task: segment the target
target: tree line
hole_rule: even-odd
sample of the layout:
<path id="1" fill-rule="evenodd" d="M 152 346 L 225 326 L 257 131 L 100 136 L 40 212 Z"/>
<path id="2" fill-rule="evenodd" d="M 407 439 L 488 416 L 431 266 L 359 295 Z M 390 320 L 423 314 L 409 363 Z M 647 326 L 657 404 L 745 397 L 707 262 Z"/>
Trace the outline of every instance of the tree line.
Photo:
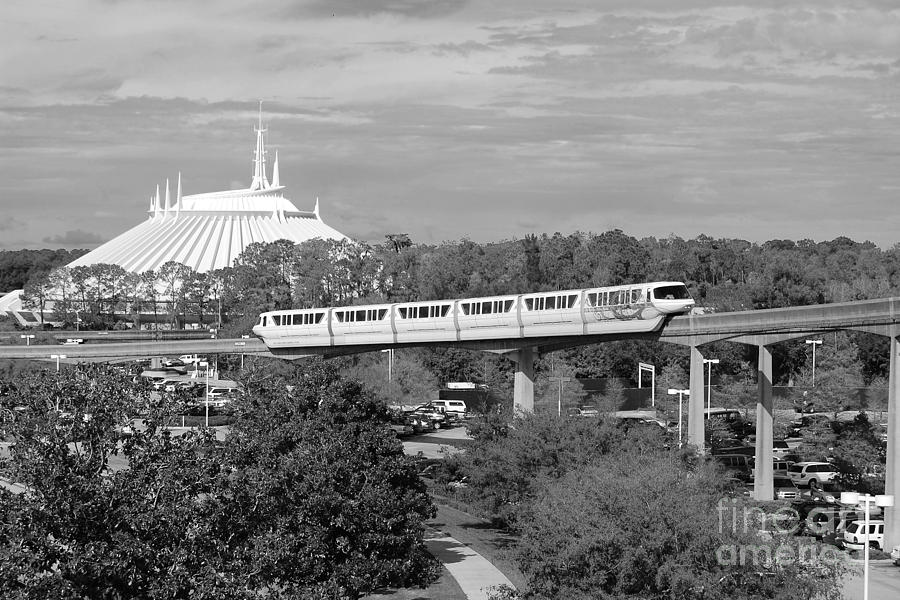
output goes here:
<path id="1" fill-rule="evenodd" d="M 230 338 L 248 333 L 260 312 L 279 309 L 485 296 L 664 280 L 684 281 L 699 305 L 709 310 L 724 311 L 783 307 L 900 295 L 900 246 L 883 250 L 869 242 L 856 242 L 845 237 L 823 242 L 772 240 L 761 244 L 703 235 L 687 240 L 678 237 L 638 239 L 617 229 L 601 233 L 541 234 L 514 240 L 480 243 L 465 239 L 437 244 L 416 244 L 404 234 L 392 234 L 381 244 L 314 239 L 297 245 L 285 240 L 249 245 L 231 267 L 200 274 L 178 263 L 168 263 L 156 271 L 132 275 L 113 265 L 43 268 L 34 272 L 25 284 L 24 303 L 38 310 L 52 301 L 53 320 L 88 328 L 125 327 L 123 319 L 180 326 L 187 322 L 215 324 Z M 560 351 L 538 363 L 538 376 L 555 371 L 575 377 L 636 379 L 637 362 L 653 357 L 660 370 L 675 374 L 687 371 L 687 359 L 680 347 L 652 342 L 627 341 Z M 822 381 L 837 380 L 847 389 L 879 384 L 887 375 L 887 340 L 865 334 L 847 333 L 824 341 L 819 377 Z M 469 352 L 451 350 L 412 350 L 403 354 L 430 368 L 437 380 L 506 381 L 510 365 Z M 713 377 L 718 385 L 745 384 L 755 379 L 753 348 L 724 343 L 708 346 L 721 360 Z M 774 346 L 776 384 L 799 385 L 811 377 L 809 349 L 801 340 Z M 840 376 L 829 377 L 828 352 L 844 360 Z"/>

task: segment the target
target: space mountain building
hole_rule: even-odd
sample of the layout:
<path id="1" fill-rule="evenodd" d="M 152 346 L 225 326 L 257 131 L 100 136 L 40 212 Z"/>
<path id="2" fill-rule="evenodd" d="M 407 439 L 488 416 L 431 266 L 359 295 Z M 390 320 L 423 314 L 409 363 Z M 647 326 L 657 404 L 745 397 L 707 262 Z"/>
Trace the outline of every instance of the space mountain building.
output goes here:
<path id="1" fill-rule="evenodd" d="M 267 173 L 262 121 L 260 115 L 253 165 L 252 179 L 249 188 L 189 195 L 182 195 L 181 174 L 177 179 L 173 199 L 168 179 L 162 195 L 158 186 L 150 201 L 148 219 L 68 264 L 69 268 L 99 264 L 115 264 L 130 272 L 139 273 L 156 270 L 169 261 L 181 263 L 200 273 L 233 266 L 236 258 L 253 242 L 269 243 L 283 239 L 298 243 L 317 238 L 341 241 L 349 238 L 323 222 L 320 216 L 318 198 L 312 211 L 299 210 L 284 194 L 285 186 L 281 185 L 277 151 L 273 161 L 270 180 Z M 22 289 L 3 294 L 0 289 L 0 314 L 12 315 L 22 326 L 34 326 L 44 321 L 35 311 L 23 309 L 20 297 Z"/>
<path id="2" fill-rule="evenodd" d="M 271 181 L 267 176 L 262 122 L 258 128 L 252 180 L 248 188 L 183 196 L 180 173 L 172 200 L 168 179 L 162 197 L 158 186 L 150 201 L 148 219 L 72 262 L 69 267 L 116 263 L 127 271 L 139 273 L 157 269 L 169 260 L 181 263 L 198 272 L 206 272 L 234 265 L 234 261 L 248 245 L 257 242 L 268 243 L 283 239 L 298 243 L 315 238 L 342 240 L 347 238 L 320 219 L 318 198 L 313 211 L 300 211 L 283 193 L 285 188 L 280 181 L 277 151 L 273 162 Z"/>

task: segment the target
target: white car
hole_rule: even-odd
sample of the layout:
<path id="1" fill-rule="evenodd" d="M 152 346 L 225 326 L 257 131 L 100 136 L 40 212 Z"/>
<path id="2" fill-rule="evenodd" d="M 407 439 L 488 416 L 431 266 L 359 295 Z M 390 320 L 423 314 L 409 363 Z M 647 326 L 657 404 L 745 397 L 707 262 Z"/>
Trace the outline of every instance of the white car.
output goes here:
<path id="1" fill-rule="evenodd" d="M 808 486 L 811 480 L 816 480 L 820 484 L 832 481 L 838 474 L 836 468 L 829 463 L 823 462 L 800 462 L 789 466 L 788 471 L 788 477 L 798 486 Z"/>
<path id="2" fill-rule="evenodd" d="M 849 524 L 844 532 L 844 546 L 851 550 L 862 550 L 865 546 L 865 520 L 856 520 Z M 869 534 L 868 539 L 870 546 L 874 546 L 883 550 L 884 538 L 884 520 L 869 520 Z"/>

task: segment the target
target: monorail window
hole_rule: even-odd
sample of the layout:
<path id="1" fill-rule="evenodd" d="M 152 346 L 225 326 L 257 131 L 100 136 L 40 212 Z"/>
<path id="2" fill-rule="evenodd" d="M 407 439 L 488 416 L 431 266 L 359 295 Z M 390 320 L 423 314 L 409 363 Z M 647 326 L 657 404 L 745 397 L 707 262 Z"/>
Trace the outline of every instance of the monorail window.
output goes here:
<path id="1" fill-rule="evenodd" d="M 273 315 L 272 317 L 274 325 L 279 326 L 281 325 L 281 315 Z"/>
<path id="2" fill-rule="evenodd" d="M 514 302 L 513 300 L 495 300 L 488 301 L 465 303 L 460 304 L 462 311 L 464 315 L 476 315 L 500 313 L 509 312 Z M 447 307 L 447 312 L 449 312 L 449 307 Z"/>
<path id="3" fill-rule="evenodd" d="M 664 286 L 653 288 L 653 297 L 656 299 L 665 299 L 682 300 L 691 298 L 685 285 L 672 285 L 670 286 Z"/>
<path id="4" fill-rule="evenodd" d="M 641 290 L 639 289 L 632 289 L 631 292 L 631 303 L 638 303 L 640 302 L 641 294 Z"/>
<path id="5" fill-rule="evenodd" d="M 306 325 L 319 324 L 322 320 L 324 316 L 324 312 L 318 312 L 316 313 L 295 313 L 293 316 L 293 325 Z"/>
<path id="6" fill-rule="evenodd" d="M 343 323 L 383 320 L 387 314 L 387 309 L 361 309 L 357 310 L 335 311 L 335 316 L 338 322 Z"/>
<path id="7" fill-rule="evenodd" d="M 423 306 L 402 307 L 398 309 L 400 317 L 406 319 L 419 319 L 444 317 L 449 313 L 450 305 L 427 305 Z"/>

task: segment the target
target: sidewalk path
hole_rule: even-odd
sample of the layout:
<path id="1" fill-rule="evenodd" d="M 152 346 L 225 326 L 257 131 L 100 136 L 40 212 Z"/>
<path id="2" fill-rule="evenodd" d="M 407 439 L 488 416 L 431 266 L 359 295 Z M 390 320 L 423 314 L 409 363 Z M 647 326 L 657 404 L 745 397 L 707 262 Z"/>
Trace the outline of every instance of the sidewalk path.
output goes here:
<path id="1" fill-rule="evenodd" d="M 454 578 L 469 600 L 487 600 L 490 588 L 505 585 L 512 587 L 511 581 L 493 565 L 482 556 L 453 537 L 434 530 L 428 535 L 425 543 L 428 551 L 442 563 Z"/>
<path id="2" fill-rule="evenodd" d="M 900 596 L 900 567 L 893 565 L 891 560 L 874 560 L 869 562 L 869 600 L 897 600 Z M 862 561 L 856 561 L 854 572 L 844 580 L 844 600 L 863 600 Z"/>

